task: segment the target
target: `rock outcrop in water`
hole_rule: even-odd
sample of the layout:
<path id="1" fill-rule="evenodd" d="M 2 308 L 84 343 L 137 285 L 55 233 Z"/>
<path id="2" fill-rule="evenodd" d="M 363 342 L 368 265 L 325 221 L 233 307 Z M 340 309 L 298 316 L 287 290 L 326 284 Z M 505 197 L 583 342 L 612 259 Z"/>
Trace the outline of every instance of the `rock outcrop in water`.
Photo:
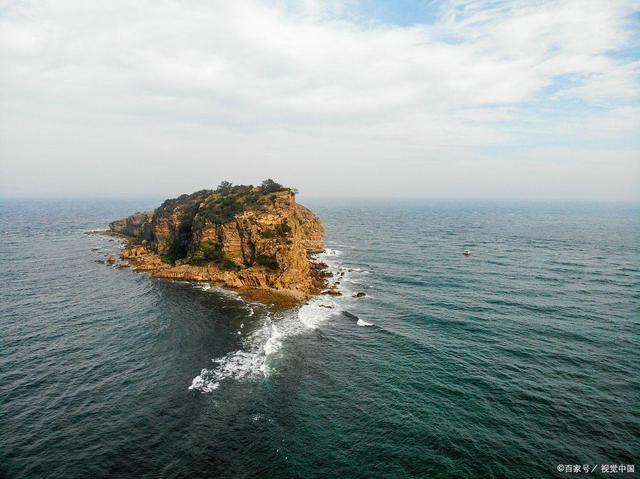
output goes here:
<path id="1" fill-rule="evenodd" d="M 130 240 L 120 255 L 138 270 L 151 272 L 151 276 L 182 280 L 211 282 L 222 286 L 250 290 L 258 289 L 288 294 L 300 300 L 323 289 L 326 275 L 321 264 L 314 262 L 311 254 L 323 251 L 324 229 L 318 218 L 308 209 L 296 203 L 294 191 L 267 180 L 259 187 L 240 185 L 236 186 L 223 182 L 217 190 L 203 190 L 166 201 L 153 212 L 136 213 L 126 218 L 115 221 L 109 225 L 112 233 L 124 235 Z"/>

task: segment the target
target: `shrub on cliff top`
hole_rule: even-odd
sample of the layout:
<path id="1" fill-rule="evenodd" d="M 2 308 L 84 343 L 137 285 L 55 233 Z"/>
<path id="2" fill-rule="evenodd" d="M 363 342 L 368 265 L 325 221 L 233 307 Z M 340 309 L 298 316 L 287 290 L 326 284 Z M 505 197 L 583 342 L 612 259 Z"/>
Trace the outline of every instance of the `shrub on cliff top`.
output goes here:
<path id="1" fill-rule="evenodd" d="M 262 182 L 261 187 L 255 187 L 252 185 L 234 185 L 227 181 L 221 182 L 217 189 L 214 191 L 199 205 L 197 227 L 202 227 L 206 223 L 221 225 L 230 221 L 238 214 L 245 210 L 249 206 L 256 206 L 260 204 L 260 200 L 266 195 L 270 195 L 276 192 L 293 190 L 286 188 L 270 179 Z"/>
<path id="2" fill-rule="evenodd" d="M 266 194 L 273 193 L 281 191 L 286 190 L 282 185 L 278 183 L 271 179 L 267 179 L 262 182 L 261 187 L 260 187 L 263 193 Z"/>

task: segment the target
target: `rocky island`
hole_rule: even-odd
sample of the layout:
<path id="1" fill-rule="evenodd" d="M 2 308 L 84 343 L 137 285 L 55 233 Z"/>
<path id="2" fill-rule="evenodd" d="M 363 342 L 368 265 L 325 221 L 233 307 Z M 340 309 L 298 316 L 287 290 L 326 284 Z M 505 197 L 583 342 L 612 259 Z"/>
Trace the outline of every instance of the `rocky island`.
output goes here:
<path id="1" fill-rule="evenodd" d="M 203 190 L 164 201 L 154 212 L 139 212 L 111 223 L 109 233 L 125 237 L 127 241 L 120 257 L 136 270 L 149 272 L 153 277 L 208 282 L 224 287 L 237 289 L 259 297 L 272 294 L 284 295 L 293 301 L 303 301 L 308 297 L 321 291 L 329 274 L 324 271 L 326 265 L 314 261 L 312 254 L 323 252 L 324 228 L 315 214 L 295 201 L 295 190 L 284 187 L 272 180 L 266 180 L 260 186 L 238 185 L 223 181 L 216 190 Z"/>

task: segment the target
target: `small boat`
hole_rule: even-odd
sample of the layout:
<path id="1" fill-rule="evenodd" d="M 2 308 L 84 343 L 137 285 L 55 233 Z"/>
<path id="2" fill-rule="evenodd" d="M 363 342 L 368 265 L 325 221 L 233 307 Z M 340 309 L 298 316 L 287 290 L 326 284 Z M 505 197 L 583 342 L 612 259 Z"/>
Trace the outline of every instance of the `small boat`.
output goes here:
<path id="1" fill-rule="evenodd" d="M 471 251 L 469 249 L 465 249 L 463 252 L 463 253 L 465 256 L 469 256 L 471 255 Z"/>

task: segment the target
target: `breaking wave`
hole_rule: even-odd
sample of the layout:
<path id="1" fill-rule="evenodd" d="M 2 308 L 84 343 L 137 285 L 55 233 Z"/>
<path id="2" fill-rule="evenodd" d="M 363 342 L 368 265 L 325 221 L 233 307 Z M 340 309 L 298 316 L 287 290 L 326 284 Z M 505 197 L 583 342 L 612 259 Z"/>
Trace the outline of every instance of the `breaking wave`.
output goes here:
<path id="1" fill-rule="evenodd" d="M 352 292 L 345 282 L 349 282 L 349 275 L 356 270 L 344 267 L 337 259 L 341 252 L 334 249 L 329 249 L 317 256 L 319 260 L 325 262 L 333 276 L 329 283 L 341 292 L 342 296 L 321 295 L 313 298 L 307 303 L 297 309 L 274 315 L 270 312 L 263 313 L 246 304 L 249 317 L 259 312 L 251 321 L 260 321 L 260 326 L 243 338 L 242 349 L 231 352 L 224 356 L 212 360 L 212 367 L 202 369 L 199 375 L 193 379 L 189 389 L 207 393 L 215 391 L 224 381 L 266 378 L 271 374 L 275 361 L 286 339 L 312 331 L 331 318 L 339 315 L 343 310 L 344 302 L 351 300 Z M 205 283 L 198 286 L 205 291 L 213 290 L 230 298 L 243 301 L 237 293 L 212 286 Z M 358 318 L 357 326 L 370 326 L 372 325 Z"/>

